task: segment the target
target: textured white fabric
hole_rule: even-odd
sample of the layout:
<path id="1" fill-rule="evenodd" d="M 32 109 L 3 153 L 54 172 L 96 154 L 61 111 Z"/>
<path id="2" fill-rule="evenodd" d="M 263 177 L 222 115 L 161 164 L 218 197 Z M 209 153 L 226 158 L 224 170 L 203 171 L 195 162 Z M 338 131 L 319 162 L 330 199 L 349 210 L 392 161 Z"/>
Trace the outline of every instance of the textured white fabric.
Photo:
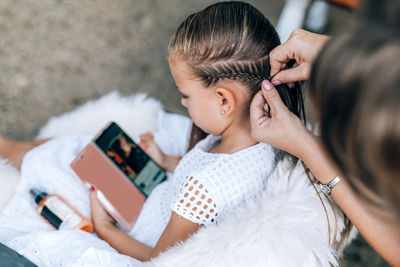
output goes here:
<path id="1" fill-rule="evenodd" d="M 16 186 L 20 183 L 20 178 L 19 171 L 10 164 L 5 160 L 0 157 L 0 213 L 4 208 L 7 204 L 10 199 L 13 195 L 15 191 Z"/>
<path id="2" fill-rule="evenodd" d="M 320 201 L 306 177 L 301 166 L 294 168 L 285 162 L 279 162 L 276 169 L 268 180 L 267 190 L 263 192 L 262 197 L 239 208 L 236 215 L 222 223 L 209 225 L 202 228 L 186 241 L 177 245 L 146 265 L 155 266 L 293 266 L 338 266 L 337 254 L 328 241 L 328 226 L 325 213 Z M 94 236 L 81 231 L 49 231 L 49 229 L 33 231 L 30 227 L 43 226 L 33 209 L 34 205 L 23 190 L 25 181 L 21 181 L 12 199 L 0 217 L 2 221 L 8 223 L 0 226 L 0 241 L 13 248 L 18 239 L 23 245 L 18 252 L 31 258 L 40 266 L 143 266 L 112 249 L 107 243 Z M 157 117 L 157 112 L 147 113 L 141 112 L 141 102 L 131 105 L 119 102 L 134 98 L 110 97 L 108 102 L 103 102 L 102 106 L 92 102 L 91 107 L 52 118 L 51 127 L 43 127 L 42 136 L 60 135 L 72 128 L 78 133 L 86 133 L 93 120 L 97 120 L 105 105 L 109 107 L 123 105 L 119 113 L 124 115 L 141 114 L 140 118 L 131 122 L 136 126 L 123 126 L 132 137 L 141 132 L 130 132 L 129 129 L 146 130 L 156 126 L 147 124 L 157 120 L 146 117 L 151 116 Z M 162 149 L 178 156 L 186 147 L 190 121 L 161 112 L 158 117 L 160 128 L 156 140 Z M 151 232 L 153 227 L 142 217 L 134 226 L 145 230 L 136 234 L 138 239 L 150 244 L 158 236 L 158 231 Z M 11 167 L 5 164 L 0 164 L 0 178 L 7 187 L 6 191 L 14 190 L 11 181 L 18 173 L 15 169 L 10 172 Z M 60 186 L 54 176 L 47 182 L 39 178 L 28 185 L 38 186 L 49 191 Z M 67 189 L 72 186 L 69 182 L 60 192 L 74 192 L 68 199 L 74 206 L 78 207 L 80 199 L 82 189 Z M 323 198 L 329 212 L 331 237 L 335 229 L 335 221 L 329 203 Z M 343 230 L 343 214 L 336 209 L 338 231 Z M 113 113 L 103 115 L 101 125 L 115 118 Z M 174 188 L 168 194 L 173 201 L 174 195 Z M 11 215 L 7 210 L 16 209 Z M 57 258 L 56 255 L 64 255 L 64 258 Z M 151 196 L 146 203 L 150 205 Z M 171 188 L 165 182 L 165 188 Z M 161 186 L 155 188 L 163 191 Z M 99 130 L 92 128 L 93 133 Z M 144 233 L 150 233 L 146 238 Z M 144 110 L 153 110 L 145 107 Z"/>
<path id="3" fill-rule="evenodd" d="M 16 190 L 15 194 L 1 214 L 0 219 L 0 241 L 6 245 L 20 253 L 39 266 L 71 266 L 75 264 L 84 266 L 107 265 L 122 264 L 135 264 L 135 260 L 119 254 L 105 242 L 92 235 L 82 231 L 67 230 L 53 231 L 36 213 L 37 205 L 32 199 L 29 193 L 30 188 L 37 188 L 48 193 L 60 194 L 86 217 L 90 217 L 88 191 L 70 169 L 69 164 L 76 155 L 89 141 L 91 137 L 84 135 L 76 136 L 67 135 L 50 141 L 29 152 L 23 162 L 21 172 L 21 181 Z M 103 255 L 98 258 L 86 258 L 87 255 L 99 255 Z"/>
<path id="4" fill-rule="evenodd" d="M 219 211 L 218 210 L 215 201 L 213 201 L 214 197 L 207 189 L 201 181 L 205 178 L 197 175 L 195 179 L 193 176 L 190 176 L 182 182 L 178 188 L 178 194 L 175 194 L 177 198 L 174 201 L 172 205 L 172 210 L 181 216 L 191 221 L 196 223 L 205 225 L 216 222 L 219 217 L 218 216 Z"/>
<path id="5" fill-rule="evenodd" d="M 142 264 L 129 257 L 119 254 L 105 242 L 95 236 L 82 231 L 53 231 L 36 213 L 36 205 L 32 200 L 29 194 L 29 189 L 35 187 L 47 192 L 60 194 L 84 215 L 90 217 L 88 193 L 86 189 L 70 168 L 69 164 L 77 154 L 91 139 L 93 135 L 64 135 L 46 143 L 29 152 L 24 159 L 21 172 L 21 181 L 17 188 L 16 192 L 2 212 L 0 218 L 0 241 L 25 256 L 39 266 L 137 266 Z M 155 139 L 164 151 L 180 157 L 186 149 L 189 131 L 191 123 L 188 118 L 174 114 L 166 113 L 159 109 L 147 114 L 142 115 L 141 120 L 134 122 L 135 127 L 126 127 L 130 135 L 136 135 L 140 133 L 128 129 L 141 129 L 141 132 L 151 129 L 161 129 L 155 132 Z M 146 204 L 138 221 L 138 226 L 129 233 L 139 240 L 150 245 L 154 245 L 169 219 L 171 198 L 165 208 L 161 206 L 163 200 L 161 196 L 153 205 Z M 79 120 L 81 114 L 74 111 L 70 114 L 62 115 L 59 120 L 52 120 L 49 132 L 58 135 L 62 133 L 54 131 L 59 127 L 73 128 L 74 122 Z M 121 98 L 116 98 L 114 93 L 97 100 L 104 106 L 116 106 Z M 127 98 L 136 105 L 134 110 L 140 109 L 140 104 L 147 111 L 154 100 L 148 101 L 140 96 L 141 102 L 133 97 Z M 87 118 L 97 116 L 97 109 L 80 108 Z M 103 117 L 101 128 L 110 120 L 118 120 L 110 112 L 110 116 Z M 88 129 L 89 121 L 84 124 L 83 132 L 96 132 L 101 129 Z M 157 208 L 161 211 L 169 211 L 168 215 L 156 213 Z M 17 170 L 5 164 L 1 171 L 8 167 L 18 174 Z M 89 106 L 103 108 L 96 103 L 91 102 Z M 160 194 L 165 196 L 168 191 L 160 189 Z M 175 188 L 165 183 L 164 188 Z M 47 132 L 43 131 L 41 136 L 49 136 Z M 124 98 L 125 108 L 127 103 Z"/>
<path id="6" fill-rule="evenodd" d="M 158 125 L 156 120 L 159 118 L 158 113 L 163 110 L 160 102 L 152 98 L 148 98 L 146 94 L 137 94 L 129 96 L 122 96 L 118 91 L 114 91 L 98 99 L 90 101 L 74 110 L 52 118 L 42 127 L 37 137 L 39 139 L 51 138 L 62 135 L 71 134 L 82 134 L 82 133 L 94 135 L 109 121 L 115 121 L 127 132 L 134 138 L 139 134 L 145 131 L 155 131 Z"/>
<path id="7" fill-rule="evenodd" d="M 236 214 L 220 224 L 211 224 L 201 228 L 198 232 L 183 243 L 178 244 L 146 265 L 153 267 L 174 267 L 179 266 L 206 267 L 238 267 L 247 266 L 262 267 L 266 266 L 281 267 L 291 267 L 295 266 L 310 267 L 327 267 L 339 265 L 338 257 L 340 253 L 336 252 L 329 242 L 329 228 L 332 242 L 337 224 L 336 242 L 340 240 L 340 233 L 344 228 L 343 213 L 336 206 L 333 210 L 326 198 L 322 197 L 329 216 L 330 227 L 328 227 L 326 215 L 320 200 L 313 187 L 304 172 L 302 165 L 298 163 L 295 167 L 286 159 L 278 163 L 273 173 L 268 180 L 266 189 L 258 199 L 249 201 L 238 209 Z M 348 244 L 356 234 L 354 226 L 353 231 L 342 247 Z"/>
<path id="8" fill-rule="evenodd" d="M 181 159 L 173 175 L 169 174 L 167 180 L 155 188 L 148 198 L 130 234 L 134 237 L 149 245 L 154 246 L 168 223 L 172 210 L 188 220 L 201 224 L 207 224 L 220 221 L 224 218 L 233 214 L 240 205 L 244 203 L 246 199 L 253 199 L 263 191 L 268 177 L 271 173 L 275 165 L 273 152 L 271 147 L 265 144 L 258 144 L 233 154 L 221 154 L 207 153 L 220 142 L 220 138 L 210 135 L 198 143 L 194 148 Z M 194 205 L 187 208 L 187 204 Z M 252 167 L 250 171 L 248 166 Z"/>
<path id="9" fill-rule="evenodd" d="M 222 222 L 228 216 L 234 213 L 239 206 L 246 200 L 254 199 L 261 194 L 264 189 L 268 177 L 272 172 L 275 165 L 275 159 L 273 149 L 268 145 L 260 143 L 231 154 L 215 153 L 209 153 L 213 148 L 220 143 L 221 138 L 209 134 L 205 139 L 201 140 L 190 152 L 183 157 L 176 169 L 173 178 L 177 183 L 176 197 L 172 205 L 172 210 L 183 217 L 193 222 L 206 225 L 210 223 Z"/>

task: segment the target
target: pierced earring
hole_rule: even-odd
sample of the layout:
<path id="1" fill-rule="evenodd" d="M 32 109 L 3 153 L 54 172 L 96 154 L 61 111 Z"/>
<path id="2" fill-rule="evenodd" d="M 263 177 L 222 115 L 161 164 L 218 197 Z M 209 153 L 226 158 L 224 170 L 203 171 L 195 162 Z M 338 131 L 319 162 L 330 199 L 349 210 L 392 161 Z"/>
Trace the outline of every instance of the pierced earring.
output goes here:
<path id="1" fill-rule="evenodd" d="M 225 111 L 223 109 L 221 112 L 221 115 L 224 115 L 225 113 Z"/>

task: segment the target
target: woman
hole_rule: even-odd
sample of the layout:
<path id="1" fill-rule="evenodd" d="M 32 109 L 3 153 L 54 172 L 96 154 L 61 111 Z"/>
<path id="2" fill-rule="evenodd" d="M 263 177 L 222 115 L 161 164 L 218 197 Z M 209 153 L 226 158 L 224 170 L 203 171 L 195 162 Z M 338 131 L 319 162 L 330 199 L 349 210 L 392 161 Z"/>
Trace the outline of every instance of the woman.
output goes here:
<path id="1" fill-rule="evenodd" d="M 330 183 L 332 196 L 364 237 L 379 254 L 392 265 L 400 265 L 400 231 L 397 220 L 400 216 L 400 170 L 399 166 L 400 156 L 400 94 L 399 86 L 400 82 L 400 42 L 396 27 L 382 27 L 375 24 L 365 28 L 359 28 L 327 43 L 311 69 L 312 62 L 329 38 L 299 30 L 295 32 L 286 43 L 272 51 L 270 55 L 272 82 L 263 81 L 263 90 L 256 95 L 251 106 L 251 118 L 253 134 L 256 139 L 270 144 L 297 156 L 306 163 L 320 183 L 326 185 Z M 322 142 L 302 125 L 299 120 L 284 107 L 273 85 L 308 79 L 311 72 L 310 90 L 313 106 L 321 122 L 320 128 Z M 296 68 L 279 72 L 280 68 L 290 59 L 295 59 L 300 64 Z M 267 102 L 270 108 L 270 117 L 264 111 Z M 338 175 L 342 181 L 335 180 Z"/>

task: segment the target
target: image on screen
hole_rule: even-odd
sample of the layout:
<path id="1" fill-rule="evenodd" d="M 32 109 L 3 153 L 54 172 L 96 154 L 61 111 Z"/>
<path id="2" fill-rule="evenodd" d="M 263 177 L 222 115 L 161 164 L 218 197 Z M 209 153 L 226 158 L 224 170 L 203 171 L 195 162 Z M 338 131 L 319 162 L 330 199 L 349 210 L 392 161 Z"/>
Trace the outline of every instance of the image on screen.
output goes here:
<path id="1" fill-rule="evenodd" d="M 156 186 L 160 183 L 165 180 L 166 176 L 165 172 L 127 135 L 113 122 L 95 141 L 98 147 L 102 150 L 138 189 L 147 197 L 154 188 Z"/>

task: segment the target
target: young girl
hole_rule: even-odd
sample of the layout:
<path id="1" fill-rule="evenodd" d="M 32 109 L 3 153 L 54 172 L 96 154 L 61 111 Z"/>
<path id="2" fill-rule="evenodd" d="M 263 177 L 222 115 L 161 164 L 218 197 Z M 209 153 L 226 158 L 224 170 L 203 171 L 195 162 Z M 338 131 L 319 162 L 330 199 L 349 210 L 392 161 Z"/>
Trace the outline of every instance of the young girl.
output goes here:
<path id="1" fill-rule="evenodd" d="M 160 229 L 161 235 L 153 248 L 134 239 L 116 226 L 113 220 L 100 205 L 93 187 L 91 194 L 92 216 L 97 234 L 120 252 L 142 260 L 148 260 L 197 231 L 203 225 L 222 222 L 247 200 L 257 197 L 264 188 L 267 179 L 276 164 L 273 149 L 265 144 L 259 143 L 251 136 L 249 117 L 249 105 L 253 96 L 260 88 L 261 82 L 269 76 L 268 53 L 279 44 L 279 37 L 268 20 L 251 5 L 239 2 L 224 2 L 212 5 L 205 9 L 190 16 L 181 24 L 171 40 L 169 48 L 169 59 L 170 69 L 178 90 L 182 93 L 181 104 L 186 107 L 194 124 L 192 130 L 191 147 L 205 133 L 210 134 L 198 143 L 181 159 L 164 154 L 153 141 L 152 135 L 148 133 L 141 136 L 141 146 L 148 153 L 165 169 L 174 173 L 173 178 L 161 185 L 153 191 L 144 207 L 136 225 L 145 225 L 149 229 Z M 281 95 L 290 108 L 299 116 L 302 105 L 301 93 L 298 87 L 291 89 L 281 85 Z M 169 220 L 161 220 L 163 213 L 168 214 Z"/>
<path id="2" fill-rule="evenodd" d="M 177 243 L 186 239 L 204 225 L 224 222 L 247 200 L 256 198 L 265 188 L 267 178 L 274 169 L 277 158 L 273 149 L 267 145 L 256 141 L 251 135 L 249 116 L 249 106 L 253 96 L 260 90 L 262 81 L 269 77 L 268 53 L 275 47 L 280 44 L 279 37 L 271 24 L 260 12 L 250 5 L 242 2 L 223 2 L 214 4 L 203 10 L 189 16 L 179 27 L 171 40 L 168 52 L 170 68 L 178 90 L 182 93 L 181 102 L 188 110 L 193 123 L 190 144 L 191 149 L 182 159 L 164 154 L 153 141 L 152 135 L 148 133 L 141 136 L 141 147 L 155 159 L 166 170 L 174 173 L 173 177 L 156 187 L 148 198 L 132 231 L 128 234 L 116 226 L 114 221 L 102 207 L 96 196 L 96 189 L 92 186 L 90 196 L 93 222 L 97 234 L 120 252 L 145 262 Z M 290 110 L 298 116 L 302 115 L 303 104 L 300 90 L 297 84 L 292 88 L 282 85 L 278 87 L 281 97 Z M 22 154 L 37 144 L 30 144 L 16 152 Z M 11 155 L 11 159 L 18 165 L 20 161 L 18 156 Z M 10 141 L 0 139 L 0 147 Z"/>

